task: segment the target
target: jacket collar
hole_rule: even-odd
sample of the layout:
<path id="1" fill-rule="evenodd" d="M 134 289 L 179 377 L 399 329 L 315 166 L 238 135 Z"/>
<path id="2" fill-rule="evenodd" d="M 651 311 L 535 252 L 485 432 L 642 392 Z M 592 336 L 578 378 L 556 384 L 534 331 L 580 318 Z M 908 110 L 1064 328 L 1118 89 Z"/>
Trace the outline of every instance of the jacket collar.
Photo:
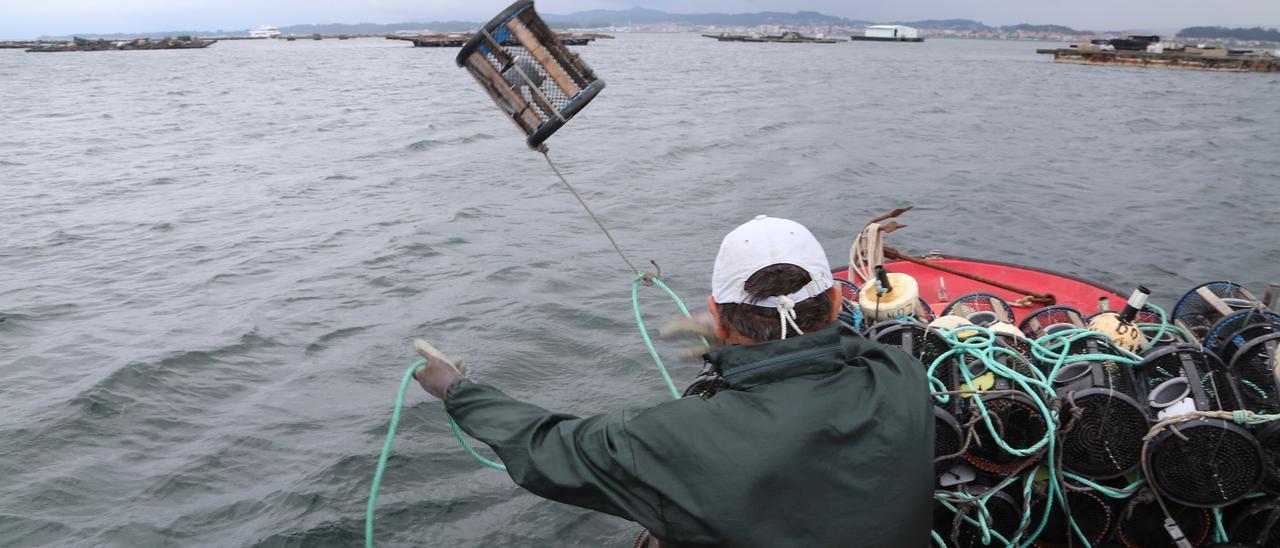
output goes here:
<path id="1" fill-rule="evenodd" d="M 704 358 L 714 366 L 732 389 L 744 389 L 796 376 L 832 372 L 843 366 L 845 362 L 838 321 L 821 330 L 783 340 L 771 341 L 748 345 L 735 345 L 727 346 L 705 354 Z"/>

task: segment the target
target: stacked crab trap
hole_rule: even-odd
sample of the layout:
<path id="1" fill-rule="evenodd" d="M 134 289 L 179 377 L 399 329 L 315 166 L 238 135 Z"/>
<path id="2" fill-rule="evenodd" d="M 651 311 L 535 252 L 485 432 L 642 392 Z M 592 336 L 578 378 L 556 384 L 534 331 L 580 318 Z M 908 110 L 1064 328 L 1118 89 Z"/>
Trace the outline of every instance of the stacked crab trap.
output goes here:
<path id="1" fill-rule="evenodd" d="M 1146 301 L 1146 288 L 1136 290 L 1123 310 L 1089 315 L 1067 305 L 1035 308 L 1015 322 L 1015 306 L 990 293 L 971 293 L 951 300 L 936 315 L 928 304 L 909 295 L 911 302 L 887 317 L 865 301 L 878 281 L 873 277 L 862 287 L 846 281 L 841 321 L 870 339 L 899 347 L 927 368 L 934 406 L 936 495 L 933 540 L 936 546 L 962 547 L 987 546 L 1235 546 L 1280 547 L 1280 393 L 1276 392 L 1280 365 L 1280 317 L 1242 286 L 1228 282 L 1207 283 L 1188 292 L 1169 313 Z"/>

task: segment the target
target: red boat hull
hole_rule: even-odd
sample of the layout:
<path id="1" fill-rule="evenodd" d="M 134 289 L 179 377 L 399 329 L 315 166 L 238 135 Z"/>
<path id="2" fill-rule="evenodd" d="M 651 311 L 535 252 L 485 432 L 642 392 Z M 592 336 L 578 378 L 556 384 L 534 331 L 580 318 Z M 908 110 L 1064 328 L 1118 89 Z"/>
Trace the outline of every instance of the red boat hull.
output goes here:
<path id="1" fill-rule="evenodd" d="M 1041 294 L 1052 294 L 1056 299 L 1056 304 L 1076 308 L 1087 316 L 1099 311 L 1101 299 L 1107 299 L 1109 310 L 1121 308 L 1127 298 L 1114 289 L 1068 275 L 1045 270 L 999 262 L 956 257 L 926 258 L 929 263 L 994 280 Z M 952 299 L 973 292 L 990 293 L 1013 304 L 1025 296 L 984 283 L 908 261 L 886 261 L 885 266 L 889 271 L 911 275 L 918 282 L 921 297 L 930 304 L 935 314 L 940 315 Z M 1043 307 L 1042 303 L 1014 308 L 1015 322 L 1019 322 L 1027 315 Z M 847 279 L 848 269 L 835 270 L 836 278 Z M 853 280 L 857 285 L 862 286 L 861 280 Z"/>

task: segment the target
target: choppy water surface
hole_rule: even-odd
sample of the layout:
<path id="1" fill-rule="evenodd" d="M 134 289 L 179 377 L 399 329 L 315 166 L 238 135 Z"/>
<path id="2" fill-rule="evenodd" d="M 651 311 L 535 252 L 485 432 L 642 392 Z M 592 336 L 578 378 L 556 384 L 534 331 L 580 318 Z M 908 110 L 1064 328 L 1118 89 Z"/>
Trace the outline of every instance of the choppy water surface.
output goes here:
<path id="1" fill-rule="evenodd" d="M 666 395 L 631 323 L 628 272 L 545 166 L 452 58 L 457 52 L 373 40 L 225 42 L 206 50 L 35 55 L 0 50 L 0 526 L 0 545 L 349 546 L 361 537 L 365 498 L 398 379 L 412 359 L 409 340 L 421 334 L 469 360 L 475 376 L 539 404 L 585 415 L 660 400 Z M 1279 279 L 1280 76 L 1055 65 L 1033 51 L 1038 44 L 935 40 L 922 44 L 723 44 L 689 35 L 627 35 L 579 50 L 609 87 L 550 143 L 552 154 L 637 258 L 659 260 L 671 285 L 695 305 L 706 295 L 712 260 L 722 234 L 757 213 L 794 218 L 810 226 L 841 265 L 855 231 L 873 214 L 912 204 L 908 230 L 891 236 L 896 246 L 1036 264 L 1121 286 L 1147 282 L 1165 303 L 1200 280 L 1230 278 L 1253 286 Z M 414 389 L 385 482 L 377 527 L 385 545 L 627 546 L 635 527 L 627 522 L 540 500 L 468 460 L 451 437 L 440 404 Z M 668 315 L 672 305 L 655 292 L 644 294 L 651 316 Z M 681 364 L 674 373 L 687 381 L 697 365 Z"/>

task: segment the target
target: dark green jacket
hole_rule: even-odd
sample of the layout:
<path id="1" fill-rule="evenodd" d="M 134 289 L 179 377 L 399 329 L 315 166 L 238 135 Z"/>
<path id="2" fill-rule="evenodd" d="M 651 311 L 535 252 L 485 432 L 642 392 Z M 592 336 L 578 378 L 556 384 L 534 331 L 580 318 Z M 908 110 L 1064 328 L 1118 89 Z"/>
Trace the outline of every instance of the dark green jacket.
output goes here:
<path id="1" fill-rule="evenodd" d="M 446 408 L 465 432 L 490 445 L 503 460 L 513 481 L 542 497 L 619 516 L 640 523 L 669 546 L 783 547 L 788 546 L 926 547 L 929 543 L 933 480 L 933 423 L 923 366 L 899 349 L 840 334 L 835 327 L 782 341 L 724 347 L 708 356 L 730 386 L 709 398 L 690 397 L 650 407 L 585 418 L 556 413 L 512 399 L 491 386 L 462 380 L 447 391 Z"/>

